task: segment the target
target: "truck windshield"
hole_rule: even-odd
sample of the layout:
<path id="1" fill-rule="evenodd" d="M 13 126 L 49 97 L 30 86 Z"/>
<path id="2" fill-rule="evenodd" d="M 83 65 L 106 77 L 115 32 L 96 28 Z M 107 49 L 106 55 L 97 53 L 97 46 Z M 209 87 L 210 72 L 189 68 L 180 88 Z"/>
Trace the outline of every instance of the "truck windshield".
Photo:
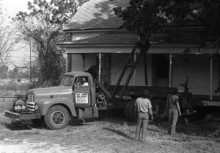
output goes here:
<path id="1" fill-rule="evenodd" d="M 72 86 L 74 78 L 73 77 L 73 76 L 68 75 L 64 75 L 61 83 L 61 86 Z"/>

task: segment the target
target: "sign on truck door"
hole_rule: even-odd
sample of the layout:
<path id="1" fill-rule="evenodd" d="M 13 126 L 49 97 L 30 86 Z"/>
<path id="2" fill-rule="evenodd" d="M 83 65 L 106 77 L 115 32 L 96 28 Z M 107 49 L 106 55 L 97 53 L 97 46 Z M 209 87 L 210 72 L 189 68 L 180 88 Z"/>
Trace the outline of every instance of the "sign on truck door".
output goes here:
<path id="1" fill-rule="evenodd" d="M 79 76 L 77 77 L 76 78 L 73 86 L 73 99 L 74 97 L 73 101 L 75 102 L 75 106 L 78 107 L 89 107 L 91 103 L 90 86 L 88 79 L 88 77 L 86 76 Z"/>

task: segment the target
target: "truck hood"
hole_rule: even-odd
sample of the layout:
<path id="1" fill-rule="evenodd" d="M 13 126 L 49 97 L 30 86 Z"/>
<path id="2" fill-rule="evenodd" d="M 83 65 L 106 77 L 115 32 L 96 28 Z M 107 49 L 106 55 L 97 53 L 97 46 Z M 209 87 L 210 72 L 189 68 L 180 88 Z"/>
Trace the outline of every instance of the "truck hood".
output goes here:
<path id="1" fill-rule="evenodd" d="M 41 99 L 48 99 L 62 97 L 66 97 L 68 95 L 72 94 L 72 90 L 71 87 L 67 86 L 58 86 L 54 87 L 40 88 L 38 88 L 29 90 L 29 94 L 34 94 L 36 102 L 37 101 Z"/>

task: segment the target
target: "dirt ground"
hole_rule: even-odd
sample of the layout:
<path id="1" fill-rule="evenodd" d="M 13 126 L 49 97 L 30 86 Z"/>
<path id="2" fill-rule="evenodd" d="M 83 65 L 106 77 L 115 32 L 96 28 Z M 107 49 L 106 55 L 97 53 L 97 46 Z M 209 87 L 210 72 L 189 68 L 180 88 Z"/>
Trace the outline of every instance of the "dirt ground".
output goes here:
<path id="1" fill-rule="evenodd" d="M 0 153 L 74 153 L 147 153 L 145 152 L 154 153 L 208 153 L 220 153 L 220 121 L 216 120 L 205 120 L 189 126 L 185 125 L 180 119 L 177 126 L 177 134 L 174 136 L 168 135 L 166 131 L 166 121 L 157 120 L 149 123 L 147 141 L 145 142 L 138 142 L 133 139 L 135 131 L 135 123 L 128 123 L 122 118 L 118 119 L 109 117 L 104 119 L 87 121 L 77 125 L 73 120 L 66 128 L 59 130 L 48 130 L 43 127 L 38 128 L 33 126 L 30 122 L 15 122 L 4 117 L 1 112 L 0 119 Z"/>

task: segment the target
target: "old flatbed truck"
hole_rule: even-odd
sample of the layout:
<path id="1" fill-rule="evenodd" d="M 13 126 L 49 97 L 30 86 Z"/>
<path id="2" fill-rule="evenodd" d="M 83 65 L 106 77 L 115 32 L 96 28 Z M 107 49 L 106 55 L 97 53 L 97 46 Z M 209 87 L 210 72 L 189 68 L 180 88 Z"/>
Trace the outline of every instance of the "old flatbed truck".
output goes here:
<path id="1" fill-rule="evenodd" d="M 25 98 L 18 98 L 14 105 L 12 110 L 5 110 L 5 116 L 13 119 L 22 120 L 31 120 L 35 123 L 39 122 L 44 121 L 45 125 L 50 129 L 59 129 L 65 127 L 69 122 L 70 116 L 79 118 L 94 117 L 98 117 L 98 111 L 99 103 L 97 103 L 96 83 L 94 82 L 92 77 L 89 73 L 83 72 L 69 72 L 64 75 L 62 80 L 60 86 L 54 87 L 42 88 L 38 88 L 29 90 Z M 87 81 L 87 85 L 82 85 L 83 78 Z M 100 103 L 100 104 L 104 110 L 104 105 Z"/>
<path id="2" fill-rule="evenodd" d="M 120 99 L 116 92 L 115 98 L 110 99 L 111 95 L 99 82 L 94 79 L 90 73 L 84 72 L 74 72 L 69 72 L 65 73 L 61 82 L 60 86 L 43 88 L 30 89 L 25 97 L 20 97 L 15 102 L 12 110 L 5 110 L 5 116 L 17 120 L 30 120 L 37 124 L 44 123 L 50 129 L 59 129 L 63 128 L 68 125 L 71 117 L 79 119 L 92 118 L 90 117 L 99 118 L 99 110 L 113 109 L 118 108 L 123 108 L 127 110 L 126 116 L 131 119 L 134 118 L 132 108 L 132 103 L 129 104 L 135 97 L 140 96 L 140 90 L 142 90 L 150 88 L 153 95 L 156 88 L 145 87 L 129 88 L 129 86 L 127 90 L 128 92 Z M 158 89 L 161 91 L 160 96 L 157 96 L 157 100 L 164 99 L 167 95 L 168 89 L 171 91 L 170 88 L 164 88 L 164 94 L 162 88 Z M 111 90 L 110 88 L 107 90 Z"/>

